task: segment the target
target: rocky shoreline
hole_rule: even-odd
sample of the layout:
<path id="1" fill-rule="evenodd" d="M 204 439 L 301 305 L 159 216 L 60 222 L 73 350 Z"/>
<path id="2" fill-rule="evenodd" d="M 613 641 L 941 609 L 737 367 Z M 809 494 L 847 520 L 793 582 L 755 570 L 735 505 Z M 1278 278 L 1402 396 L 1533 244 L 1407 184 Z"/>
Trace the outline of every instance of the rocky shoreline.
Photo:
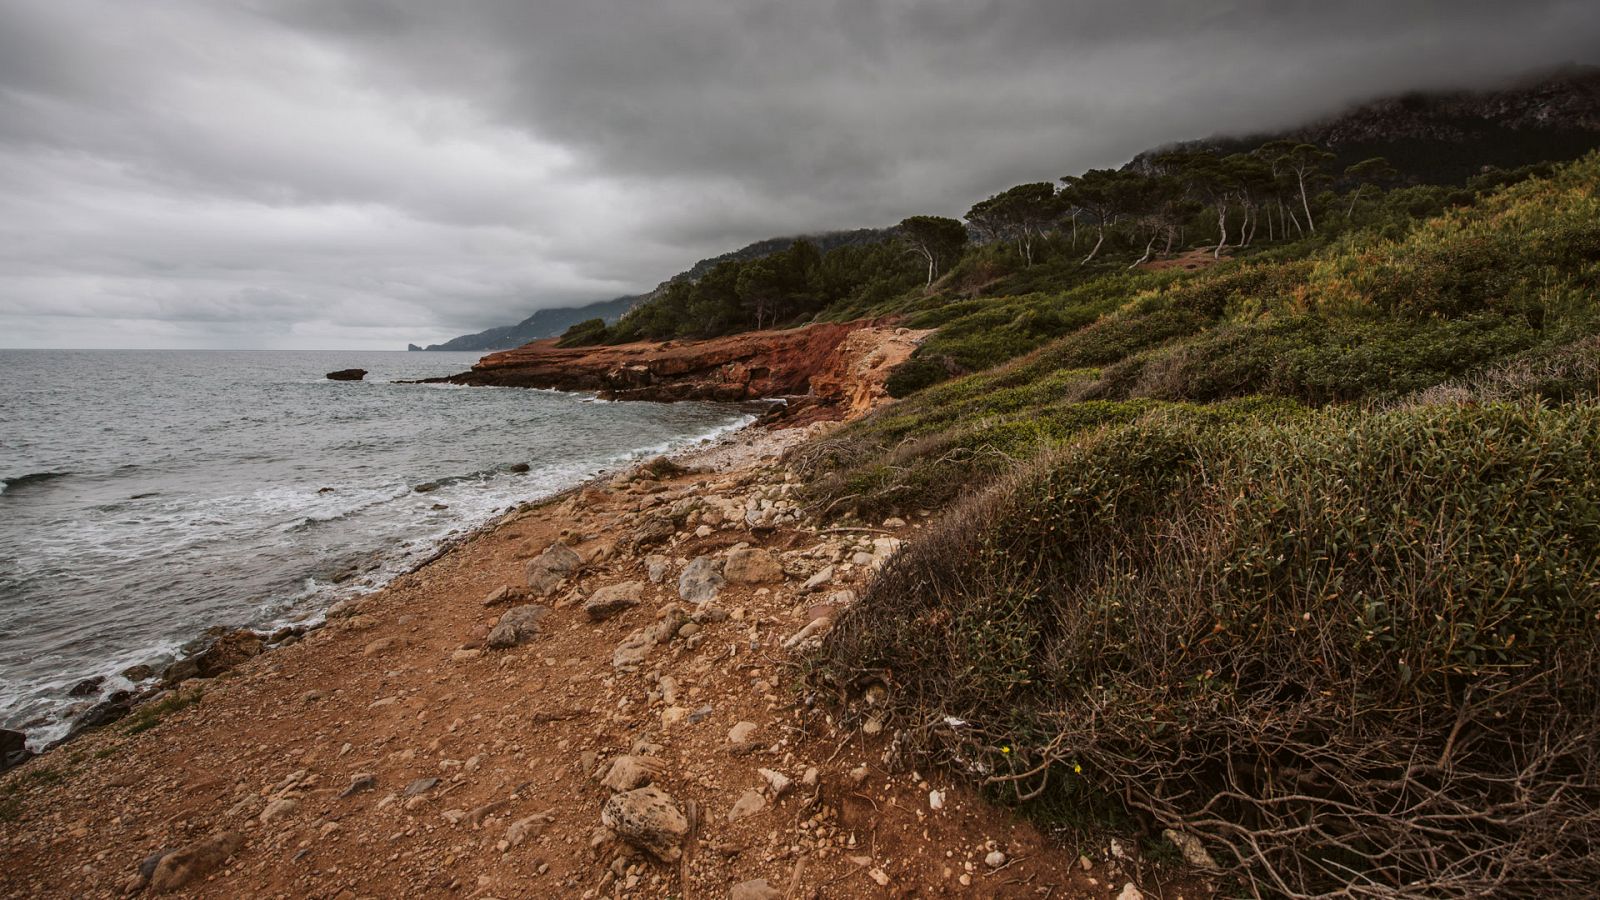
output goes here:
<path id="1" fill-rule="evenodd" d="M 595 392 L 604 399 L 668 402 L 691 400 L 727 402 L 776 399 L 789 401 L 769 420 L 792 425 L 857 417 L 888 398 L 884 385 L 889 373 L 908 358 L 929 332 L 899 327 L 896 320 L 862 320 L 843 323 L 820 323 L 786 330 L 750 332 L 706 340 L 629 343 L 618 345 L 562 348 L 553 338 L 485 356 L 469 372 L 429 381 L 462 385 L 516 387 Z"/>
<path id="2" fill-rule="evenodd" d="M 169 891 L 204 897 L 455 895 L 469 896 L 694 897 L 1043 896 L 1132 896 L 1162 887 L 1135 855 L 1082 858 L 940 775 L 900 767 L 871 690 L 854 699 L 848 727 L 829 698 L 810 696 L 795 666 L 902 541 L 915 539 L 920 521 L 851 531 L 820 528 L 796 503 L 779 455 L 823 424 L 806 429 L 747 429 L 721 444 L 671 461 L 656 461 L 515 511 L 385 588 L 331 610 L 326 625 L 267 653 L 227 644 L 241 659 L 214 676 L 191 679 L 120 720 L 0 776 L 0 845 L 5 851 L 5 896 L 102 897 Z"/>
<path id="3" fill-rule="evenodd" d="M 271 634 L 225 631 L 142 694 L 110 697 L 72 742 L 0 774 L 0 848 L 4 848 L 4 897 L 104 897 L 170 892 L 199 897 L 305 896 L 348 898 L 394 895 L 797 898 L 946 895 L 995 897 L 1180 895 L 1197 884 L 1162 885 L 1163 873 L 1117 843 L 1087 856 L 1061 846 L 945 775 L 908 770 L 885 714 L 885 682 L 848 697 L 819 697 L 803 678 L 805 659 L 880 567 L 925 524 L 893 517 L 874 527 L 823 527 L 794 500 L 798 483 L 782 464 L 784 452 L 887 400 L 882 381 L 923 335 L 890 326 L 856 323 L 826 337 L 827 353 L 805 357 L 804 393 L 780 429 L 753 425 L 709 445 L 635 466 L 519 508 L 455 542 L 376 592 L 335 603 L 321 624 Z M 745 358 L 649 376 L 663 399 L 791 376 Z M 479 368 L 524 379 L 551 360 L 535 345 L 518 359 Z M 584 378 L 607 377 L 608 352 L 592 351 Z"/>

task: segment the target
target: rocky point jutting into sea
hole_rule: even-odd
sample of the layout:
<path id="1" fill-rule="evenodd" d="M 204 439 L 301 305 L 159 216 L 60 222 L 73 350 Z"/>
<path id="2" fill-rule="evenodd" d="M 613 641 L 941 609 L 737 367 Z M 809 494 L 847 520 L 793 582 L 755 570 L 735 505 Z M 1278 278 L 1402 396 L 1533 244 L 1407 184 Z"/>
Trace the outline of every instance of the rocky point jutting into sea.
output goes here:
<path id="1" fill-rule="evenodd" d="M 468 372 L 436 381 L 465 385 L 502 386 L 596 392 L 605 399 L 662 401 L 709 400 L 725 402 L 770 399 L 788 401 L 782 419 L 790 424 L 860 416 L 887 397 L 884 383 L 890 372 L 908 358 L 928 332 L 898 327 L 893 319 L 814 324 L 794 329 L 749 332 L 705 340 L 639 342 L 610 346 L 562 348 L 552 339 L 537 341 L 519 348 L 487 355 Z"/>

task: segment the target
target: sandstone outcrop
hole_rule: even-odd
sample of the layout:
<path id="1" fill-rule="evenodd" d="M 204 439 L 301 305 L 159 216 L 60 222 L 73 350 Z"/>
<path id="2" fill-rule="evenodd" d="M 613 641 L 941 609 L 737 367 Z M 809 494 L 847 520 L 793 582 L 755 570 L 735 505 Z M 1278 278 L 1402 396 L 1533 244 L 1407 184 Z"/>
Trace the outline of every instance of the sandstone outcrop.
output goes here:
<path id="1" fill-rule="evenodd" d="M 693 400 L 731 402 L 781 398 L 790 401 L 778 417 L 790 424 L 857 417 L 887 396 L 883 385 L 890 371 L 906 359 L 929 332 L 899 328 L 883 320 L 860 320 L 847 323 L 820 323 L 787 330 L 758 331 L 699 341 L 640 342 L 611 346 L 560 348 L 552 338 L 483 357 L 469 372 L 438 380 L 463 385 L 502 386 L 596 392 L 606 399 L 665 401 Z"/>

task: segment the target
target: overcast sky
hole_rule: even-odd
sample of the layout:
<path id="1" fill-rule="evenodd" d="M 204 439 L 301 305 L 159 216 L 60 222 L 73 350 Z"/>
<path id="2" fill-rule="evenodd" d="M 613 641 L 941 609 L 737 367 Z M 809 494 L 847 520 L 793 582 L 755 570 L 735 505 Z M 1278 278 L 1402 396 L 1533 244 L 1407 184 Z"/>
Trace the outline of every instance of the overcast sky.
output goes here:
<path id="1" fill-rule="evenodd" d="M 1158 0 L 979 2 L 975 0 L 568 0 L 0 0 L 0 347 L 402 348 L 517 320 L 533 311 L 642 291 L 700 259 L 767 236 L 893 223 L 914 212 L 959 216 L 976 200 L 1019 181 L 1054 179 L 1170 140 L 1294 124 L 1363 97 L 1406 88 L 1482 83 L 1565 60 L 1592 61 L 1600 36 L 1594 0 L 1361 0 Z"/>

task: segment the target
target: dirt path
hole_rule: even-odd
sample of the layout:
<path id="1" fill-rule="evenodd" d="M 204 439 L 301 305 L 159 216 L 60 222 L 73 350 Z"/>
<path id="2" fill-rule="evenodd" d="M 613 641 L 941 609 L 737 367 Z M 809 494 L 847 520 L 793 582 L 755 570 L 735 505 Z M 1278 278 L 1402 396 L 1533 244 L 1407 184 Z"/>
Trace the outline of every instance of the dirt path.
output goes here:
<path id="1" fill-rule="evenodd" d="M 1075 850 L 1049 847 L 1033 829 L 938 777 L 885 771 L 882 737 L 833 730 L 825 713 L 806 708 L 784 641 L 844 604 L 898 539 L 916 539 L 916 524 L 863 534 L 819 534 L 788 505 L 779 475 L 750 465 L 778 439 L 749 431 L 740 446 L 708 457 L 721 471 L 595 486 L 488 528 L 427 567 L 350 606 L 299 643 L 257 656 L 221 677 L 181 686 L 193 705 L 106 727 L 0 777 L 0 893 L 7 897 L 104 897 L 169 888 L 198 897 L 857 897 L 1115 897 L 1131 879 L 1150 891 L 1132 863 L 1097 863 L 1085 870 Z M 602 814 L 637 844 L 652 840 L 630 831 L 635 806 L 656 796 L 643 782 L 666 794 L 688 829 L 664 862 L 602 826 Z M 529 561 L 562 540 L 585 561 L 547 597 L 527 596 Z M 506 650 L 484 646 L 498 617 L 521 604 L 547 609 L 534 634 Z M 696 604 L 679 595 L 683 569 L 701 556 L 727 580 L 713 598 Z M 615 611 L 598 621 L 583 606 L 602 588 L 622 584 L 607 594 Z M 512 602 L 485 606 L 485 598 L 509 586 Z M 807 589 L 806 582 L 831 565 L 833 576 Z"/>

